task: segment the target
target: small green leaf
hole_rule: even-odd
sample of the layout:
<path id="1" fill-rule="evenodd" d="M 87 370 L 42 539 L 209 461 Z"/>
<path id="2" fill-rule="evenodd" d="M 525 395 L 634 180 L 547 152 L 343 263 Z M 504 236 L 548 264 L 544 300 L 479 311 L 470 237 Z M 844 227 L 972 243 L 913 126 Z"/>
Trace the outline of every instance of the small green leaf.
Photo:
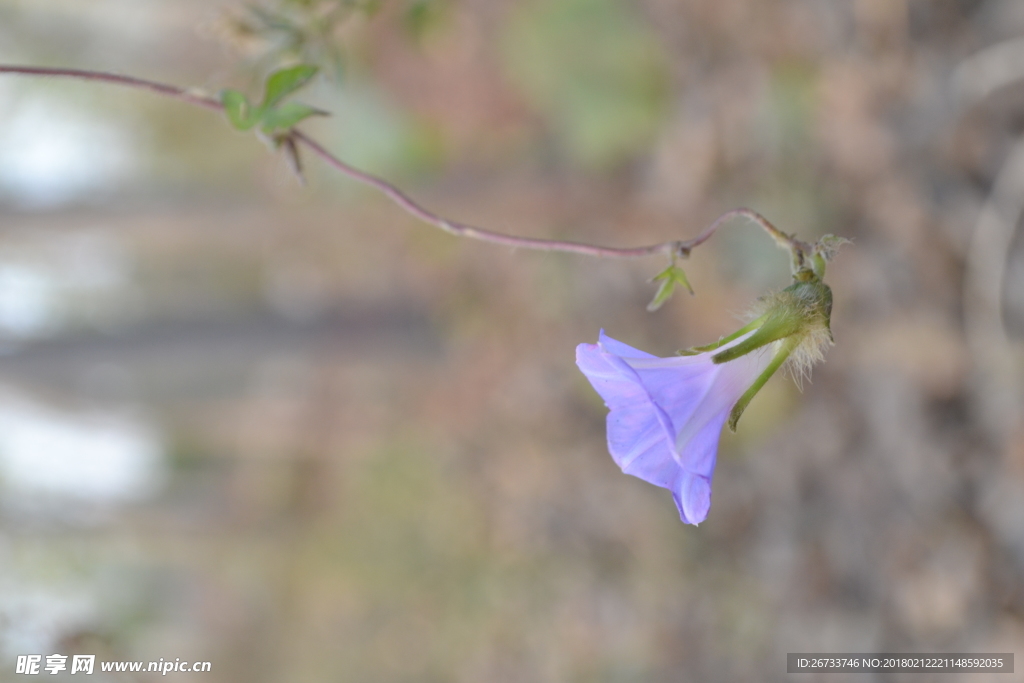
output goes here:
<path id="1" fill-rule="evenodd" d="M 269 109 L 286 97 L 306 84 L 319 71 L 316 66 L 300 64 L 294 67 L 279 70 L 270 75 L 266 82 L 264 99 L 262 105 L 263 109 Z"/>
<path id="2" fill-rule="evenodd" d="M 691 296 L 694 295 L 694 291 L 687 278 L 683 269 L 673 265 L 673 276 L 677 283 L 685 287 Z"/>
<path id="3" fill-rule="evenodd" d="M 289 130 L 304 119 L 314 116 L 325 116 L 329 113 L 302 103 L 288 102 L 278 106 L 264 111 L 260 123 L 262 132 L 269 134 L 276 132 Z"/>
<path id="4" fill-rule="evenodd" d="M 246 131 L 252 128 L 262 116 L 261 108 L 253 108 L 243 93 L 236 90 L 226 89 L 221 91 L 220 97 L 225 113 L 233 127 L 240 131 Z"/>
<path id="5" fill-rule="evenodd" d="M 672 295 L 677 285 L 681 285 L 687 289 L 692 296 L 693 290 L 683 270 L 674 264 L 673 264 L 652 278 L 650 282 L 661 282 L 659 288 L 651 302 L 647 305 L 647 310 L 651 312 L 658 310 Z"/>
<path id="6" fill-rule="evenodd" d="M 652 313 L 657 310 L 672 296 L 675 285 L 675 281 L 671 279 L 663 279 L 654 297 L 648 305 L 647 310 Z"/>

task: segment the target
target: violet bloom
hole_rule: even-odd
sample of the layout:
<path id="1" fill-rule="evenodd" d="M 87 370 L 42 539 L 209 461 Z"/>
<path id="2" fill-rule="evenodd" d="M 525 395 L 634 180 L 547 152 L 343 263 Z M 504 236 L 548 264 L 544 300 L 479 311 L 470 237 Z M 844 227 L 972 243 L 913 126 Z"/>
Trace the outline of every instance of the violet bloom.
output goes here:
<path id="1" fill-rule="evenodd" d="M 721 431 L 733 408 L 774 362 L 770 348 L 763 346 L 726 362 L 714 362 L 712 356 L 742 343 L 754 333 L 750 332 L 708 352 L 668 358 L 658 358 L 606 336 L 602 329 L 598 344 L 580 344 L 577 348 L 577 364 L 603 399 L 610 410 L 607 420 L 608 447 L 612 457 L 624 472 L 671 491 L 683 522 L 697 525 L 706 518 L 711 503 L 711 483 Z"/>
<path id="2" fill-rule="evenodd" d="M 787 362 L 795 380 L 804 377 L 832 343 L 831 325 L 832 291 L 822 280 L 826 262 L 841 241 L 827 236 L 806 251 L 786 235 L 771 233 L 791 250 L 794 282 L 783 290 L 759 298 L 752 309 L 749 324 L 711 344 L 681 351 L 678 357 L 658 358 L 600 334 L 598 344 L 582 344 L 577 347 L 577 364 L 608 406 L 607 435 L 610 454 L 624 472 L 671 491 L 684 523 L 698 524 L 707 517 L 711 500 L 711 485 L 721 430 L 727 421 L 733 431 L 747 405 L 773 374 Z M 674 264 L 656 278 L 669 281 Z M 663 299 L 664 283 L 653 304 Z"/>

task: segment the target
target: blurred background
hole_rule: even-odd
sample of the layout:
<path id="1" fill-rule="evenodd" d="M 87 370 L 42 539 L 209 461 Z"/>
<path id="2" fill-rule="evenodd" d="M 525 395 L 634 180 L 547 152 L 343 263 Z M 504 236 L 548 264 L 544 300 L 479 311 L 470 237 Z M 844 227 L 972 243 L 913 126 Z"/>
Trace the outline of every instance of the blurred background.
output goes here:
<path id="1" fill-rule="evenodd" d="M 168 675 L 163 681 L 784 681 L 786 652 L 1024 652 L 1024 236 L 1024 4 L 1017 0 L 402 0 L 102 0 L 0 0 L 0 62 L 108 70 L 215 92 L 227 85 L 255 94 L 269 70 L 304 59 L 324 71 L 298 98 L 335 113 L 302 127 L 347 161 L 387 177 L 447 217 L 513 233 L 630 246 L 693 236 L 724 210 L 747 205 L 807 240 L 832 232 L 854 240 L 830 267 L 836 344 L 801 393 L 789 378 L 773 378 L 721 446 L 711 516 L 698 528 L 681 524 L 668 492 L 622 474 L 606 452 L 603 403 L 574 366 L 574 347 L 599 331 L 661 356 L 729 333 L 754 297 L 788 283 L 787 256 L 742 221 L 721 231 L 685 264 L 697 296 L 678 295 L 654 315 L 644 311 L 661 260 L 627 262 L 518 251 L 456 239 L 419 224 L 387 201 L 308 158 L 308 187 L 297 185 L 284 160 L 213 113 L 142 92 L 63 80 L 0 77 L 0 679 L 11 680 L 16 654 L 95 653 L 99 660 L 210 660 L 212 673 Z M 857 675 L 857 681 L 929 680 L 910 675 Z M 94 673 L 95 680 L 156 680 L 153 676 Z M 990 681 L 985 675 L 943 674 L 941 681 Z"/>

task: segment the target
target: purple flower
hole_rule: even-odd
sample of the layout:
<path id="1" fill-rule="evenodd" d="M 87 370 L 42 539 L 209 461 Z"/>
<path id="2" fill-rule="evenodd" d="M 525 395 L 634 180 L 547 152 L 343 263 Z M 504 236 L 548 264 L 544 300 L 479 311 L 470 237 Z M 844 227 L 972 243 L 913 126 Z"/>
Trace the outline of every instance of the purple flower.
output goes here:
<path id="1" fill-rule="evenodd" d="M 708 352 L 668 358 L 658 358 L 610 338 L 601 331 L 598 344 L 580 344 L 577 348 L 577 364 L 610 409 L 607 421 L 608 448 L 614 460 L 624 472 L 671 491 L 683 522 L 697 525 L 706 518 L 711 503 L 711 480 L 715 466 L 720 433 L 733 408 L 758 381 L 774 363 L 770 346 L 762 346 L 730 360 L 714 362 L 712 357 L 743 342 L 757 332 L 748 332 Z"/>

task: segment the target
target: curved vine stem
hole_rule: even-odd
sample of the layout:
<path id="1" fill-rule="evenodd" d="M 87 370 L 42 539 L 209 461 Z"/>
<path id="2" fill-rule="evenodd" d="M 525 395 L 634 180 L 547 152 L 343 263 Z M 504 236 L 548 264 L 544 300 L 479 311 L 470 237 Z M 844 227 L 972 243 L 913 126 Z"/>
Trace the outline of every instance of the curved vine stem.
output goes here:
<path id="1" fill-rule="evenodd" d="M 223 108 L 219 100 L 192 90 L 139 78 L 110 73 L 76 69 L 0 65 L 0 73 L 18 74 L 36 76 L 62 77 L 80 80 L 110 83 L 137 89 L 145 90 L 211 109 L 219 110 Z"/>
<path id="2" fill-rule="evenodd" d="M 799 260 L 811 252 L 811 246 L 779 230 L 760 214 L 748 208 L 737 208 L 722 214 L 698 235 L 688 240 L 675 240 L 639 247 L 612 247 L 579 242 L 516 236 L 484 229 L 445 218 L 422 206 L 390 182 L 349 165 L 331 153 L 317 141 L 297 129 L 293 129 L 283 137 L 296 160 L 296 145 L 303 145 L 333 168 L 350 178 L 379 191 L 408 213 L 422 221 L 454 235 L 510 247 L 543 251 L 572 253 L 601 258 L 634 258 L 663 254 L 671 259 L 688 257 L 692 250 L 706 241 L 723 225 L 734 218 L 743 217 L 754 222 L 766 231 L 782 246 L 788 248 Z M 61 77 L 87 81 L 108 83 L 147 91 L 213 110 L 223 110 L 220 100 L 197 91 L 124 75 L 86 70 L 5 65 L 0 64 L 0 74 L 16 74 L 47 77 Z"/>

